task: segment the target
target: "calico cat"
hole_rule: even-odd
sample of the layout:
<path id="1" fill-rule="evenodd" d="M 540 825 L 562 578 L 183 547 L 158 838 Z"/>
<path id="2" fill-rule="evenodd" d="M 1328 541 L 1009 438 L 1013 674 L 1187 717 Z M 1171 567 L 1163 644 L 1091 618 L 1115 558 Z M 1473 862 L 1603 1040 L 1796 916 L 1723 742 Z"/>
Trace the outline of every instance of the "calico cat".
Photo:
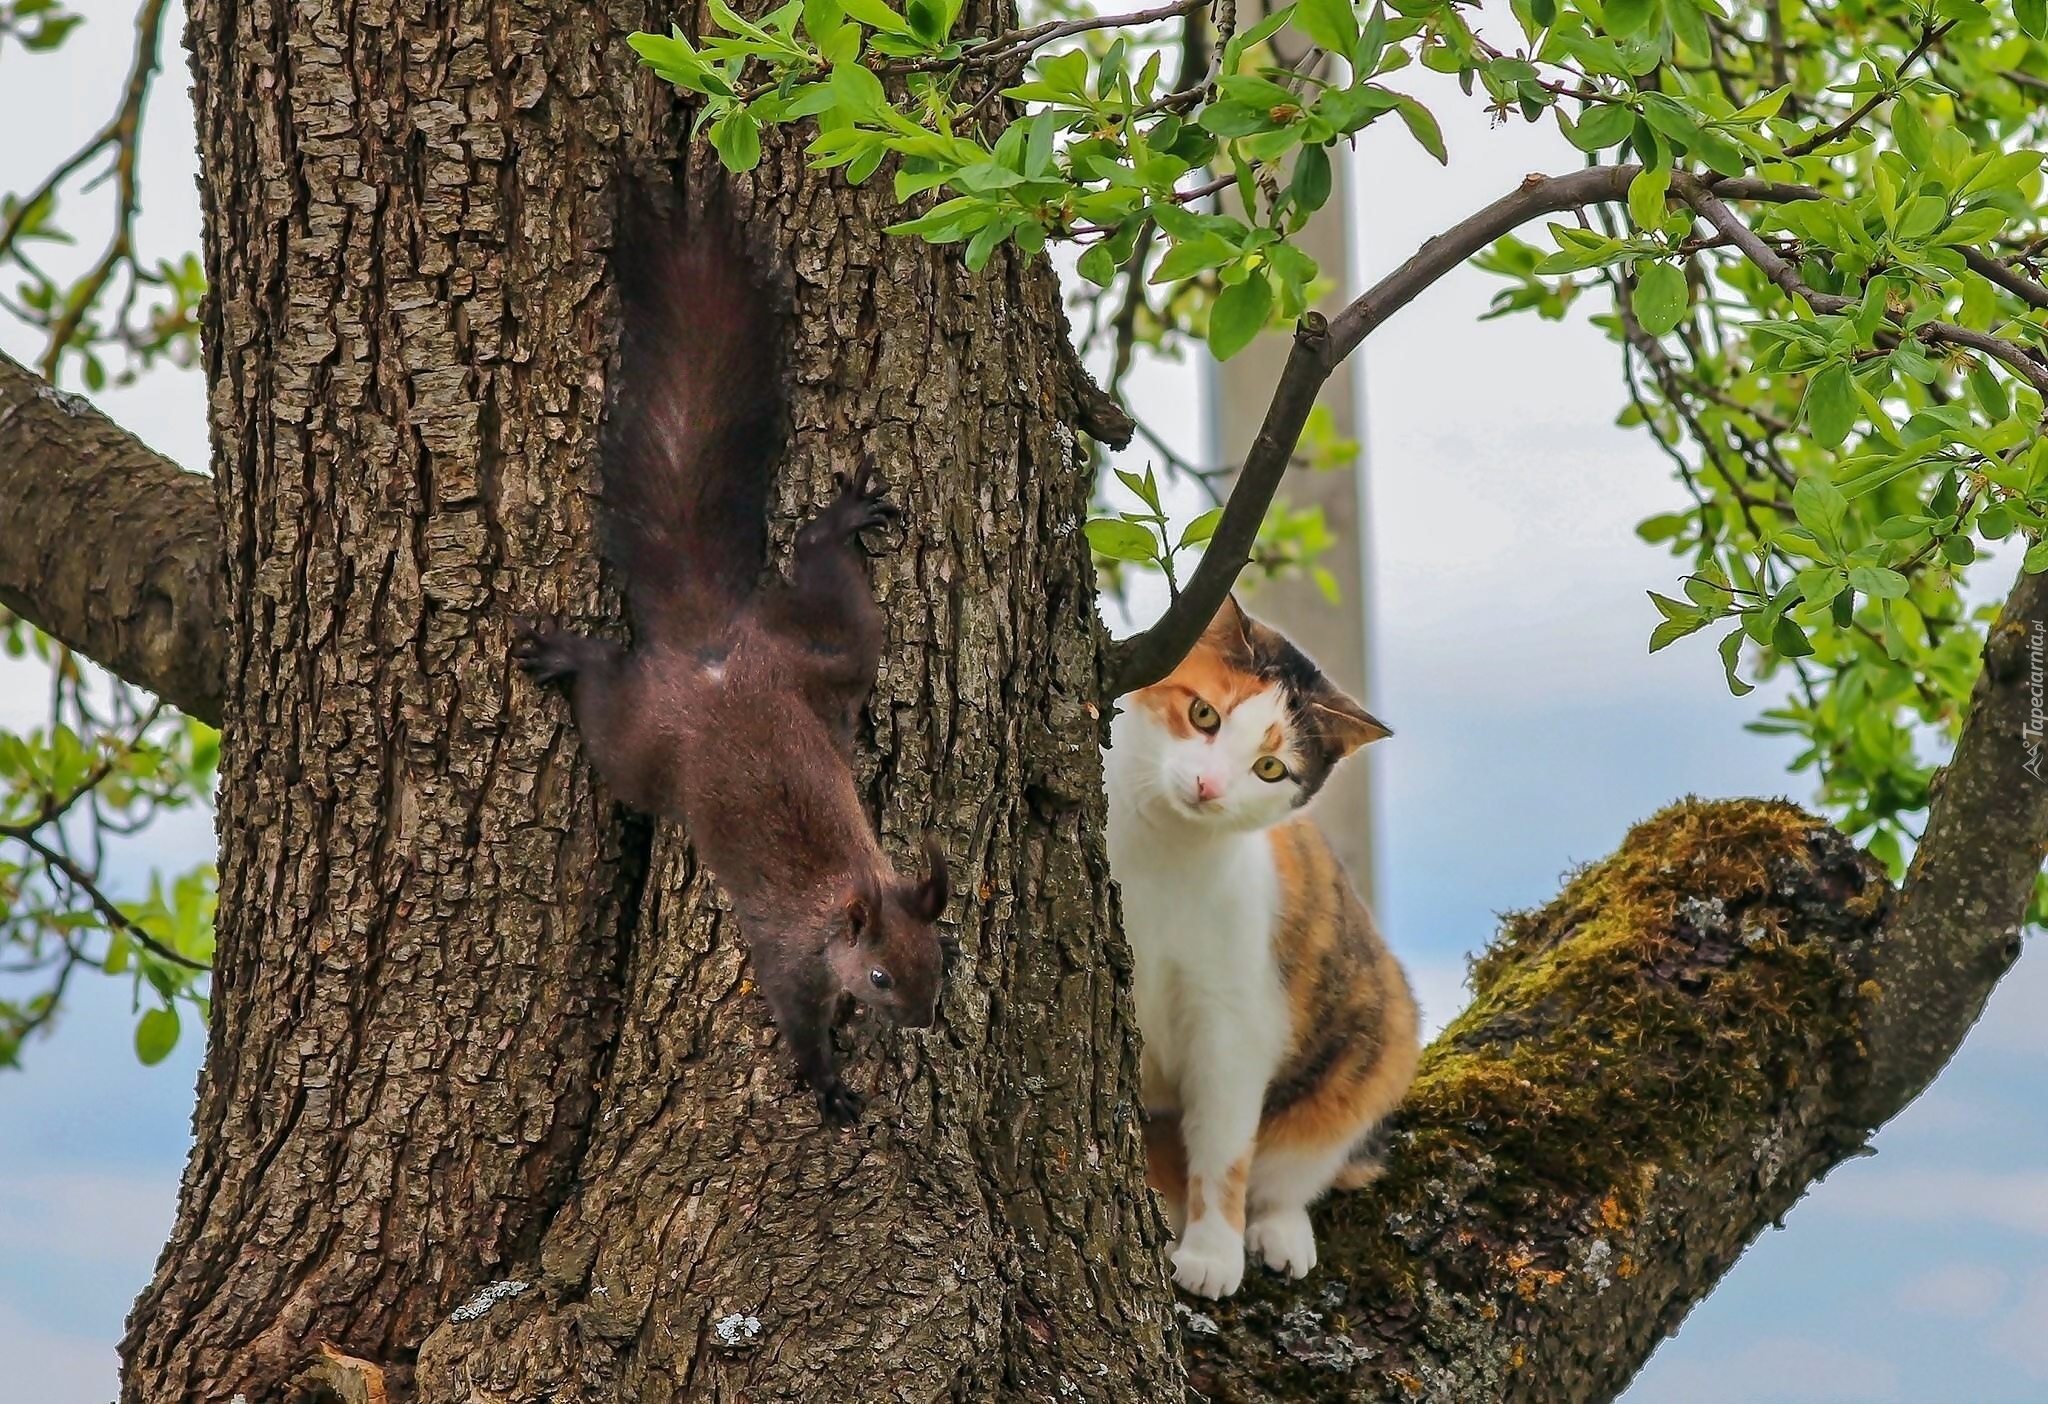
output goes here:
<path id="1" fill-rule="evenodd" d="M 1306 1207 L 1334 1184 L 1355 1188 L 1377 1172 L 1368 1138 L 1406 1092 L 1418 1058 L 1418 1014 L 1405 977 L 1319 831 L 1301 811 L 1343 757 L 1389 731 L 1328 681 L 1288 639 L 1249 617 L 1231 598 L 1174 674 L 1123 699 L 1107 756 L 1110 854 L 1134 959 L 1150 1179 L 1165 1198 L 1177 1242 L 1171 1254 L 1175 1280 L 1185 1291 L 1227 1297 L 1241 1285 L 1247 1247 L 1268 1265 L 1298 1278 L 1315 1266 L 1316 1248 Z"/>

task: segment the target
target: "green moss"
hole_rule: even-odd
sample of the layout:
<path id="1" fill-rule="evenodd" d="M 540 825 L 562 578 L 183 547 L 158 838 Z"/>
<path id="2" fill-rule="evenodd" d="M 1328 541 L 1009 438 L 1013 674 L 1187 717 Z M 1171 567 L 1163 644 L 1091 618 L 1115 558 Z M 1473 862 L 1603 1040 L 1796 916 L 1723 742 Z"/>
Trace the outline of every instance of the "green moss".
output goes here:
<path id="1" fill-rule="evenodd" d="M 1729 1116 L 1744 1117 L 1809 1068 L 1816 1046 L 1853 1038 L 1853 950 L 1835 934 L 1859 933 L 1886 897 L 1883 885 L 1870 880 L 1817 931 L 1812 918 L 1828 913 L 1814 846 L 1841 842 L 1825 823 L 1784 802 L 1700 802 L 1689 799 L 1636 826 L 1615 856 L 1579 873 L 1547 908 L 1509 918 L 1498 940 L 1472 964 L 1473 1003 L 1427 1051 L 1405 1111 L 1423 1152 L 1458 1149 L 1488 1155 L 1550 1191 L 1632 1193 L 1635 1168 L 1713 1141 Z"/>

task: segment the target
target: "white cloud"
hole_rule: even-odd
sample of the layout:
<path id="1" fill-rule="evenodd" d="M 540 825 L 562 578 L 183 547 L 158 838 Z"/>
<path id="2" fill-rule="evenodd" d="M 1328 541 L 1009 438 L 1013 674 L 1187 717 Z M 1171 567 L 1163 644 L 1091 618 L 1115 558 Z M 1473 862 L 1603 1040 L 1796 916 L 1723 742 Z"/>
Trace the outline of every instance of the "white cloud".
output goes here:
<path id="1" fill-rule="evenodd" d="M 112 1344 L 98 1343 L 33 1323 L 5 1303 L 0 1301 L 0 1360 L 5 1362 L 7 1393 L 15 1399 L 87 1404 L 113 1399 L 117 1391 L 117 1358 Z"/>
<path id="2" fill-rule="evenodd" d="M 1984 1338 L 1990 1349 L 2034 1379 L 2048 1381 L 2048 1272 L 2040 1272 L 2032 1278 L 2025 1296 L 2016 1308 L 1989 1329 Z"/>
<path id="3" fill-rule="evenodd" d="M 2009 1280 L 2007 1273 L 1989 1264 L 1959 1262 L 1940 1265 L 1904 1281 L 1894 1295 L 1894 1304 L 1903 1312 L 1951 1320 L 1970 1320 L 1988 1316 L 2006 1296 Z"/>
<path id="4" fill-rule="evenodd" d="M 1709 1363 L 1688 1361 L 1654 1371 L 1625 1396 L 1625 1404 L 1882 1404 L 1902 1398 L 1896 1365 L 1823 1342 L 1794 1336 L 1762 1339 L 1740 1351 Z"/>
<path id="5" fill-rule="evenodd" d="M 1908 1223 L 1975 1223 L 2023 1233 L 2048 1235 L 2048 1170 L 2003 1171 L 1933 1168 L 1868 1169 L 1853 1164 L 1833 1176 L 1810 1200 L 1809 1212 Z"/>

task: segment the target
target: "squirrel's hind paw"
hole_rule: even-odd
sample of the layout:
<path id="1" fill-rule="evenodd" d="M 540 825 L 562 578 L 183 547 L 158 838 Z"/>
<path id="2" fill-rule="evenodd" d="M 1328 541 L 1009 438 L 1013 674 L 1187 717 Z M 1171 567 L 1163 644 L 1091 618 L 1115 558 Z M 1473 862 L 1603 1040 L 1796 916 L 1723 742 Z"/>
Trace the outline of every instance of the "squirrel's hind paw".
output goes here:
<path id="1" fill-rule="evenodd" d="M 816 1090 L 822 1118 L 825 1126 L 846 1127 L 858 1122 L 864 1109 L 864 1098 L 836 1077 L 830 1083 Z"/>

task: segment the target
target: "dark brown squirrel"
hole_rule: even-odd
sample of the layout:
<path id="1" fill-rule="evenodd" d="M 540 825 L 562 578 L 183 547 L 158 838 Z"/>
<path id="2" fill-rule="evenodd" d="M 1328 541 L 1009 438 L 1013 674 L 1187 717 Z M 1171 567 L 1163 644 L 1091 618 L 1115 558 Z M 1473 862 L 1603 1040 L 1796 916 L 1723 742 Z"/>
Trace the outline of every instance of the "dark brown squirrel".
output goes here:
<path id="1" fill-rule="evenodd" d="M 933 927 L 948 899 L 948 877 L 937 841 L 926 839 L 927 876 L 903 880 L 879 847 L 850 769 L 855 729 L 877 672 L 885 628 L 856 545 L 858 533 L 896 515 L 870 465 L 839 481 L 840 493 L 797 533 L 789 578 L 765 571 L 770 484 L 782 415 L 775 332 L 768 309 L 732 239 L 710 217 L 664 214 L 656 195 L 628 199 L 612 260 L 623 312 L 619 386 L 601 455 L 603 540 L 608 558 L 624 585 L 635 640 L 631 649 L 538 624 L 520 631 L 514 656 L 539 684 L 565 683 L 586 751 L 615 796 L 631 807 L 681 821 L 695 849 L 732 901 L 773 1016 L 829 1123 L 856 1120 L 862 1101 L 839 1077 L 830 1034 L 845 995 L 887 1010 L 912 1028 L 932 1023 L 948 955 Z"/>

